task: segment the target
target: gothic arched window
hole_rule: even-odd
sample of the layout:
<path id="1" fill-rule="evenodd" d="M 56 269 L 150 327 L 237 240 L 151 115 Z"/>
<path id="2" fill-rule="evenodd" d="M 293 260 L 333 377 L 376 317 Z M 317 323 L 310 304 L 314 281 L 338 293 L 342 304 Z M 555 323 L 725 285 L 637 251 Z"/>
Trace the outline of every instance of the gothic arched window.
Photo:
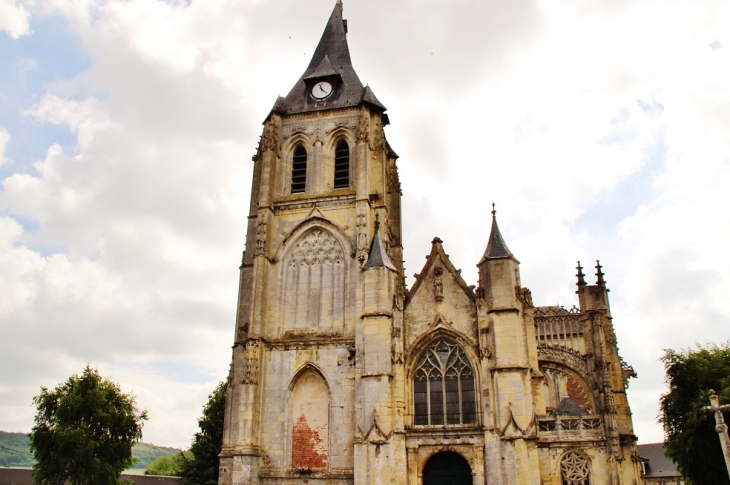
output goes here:
<path id="1" fill-rule="evenodd" d="M 589 459 L 581 453 L 574 451 L 568 451 L 562 458 L 560 464 L 561 475 L 562 481 L 562 485 L 589 485 L 589 477 L 590 473 L 589 464 Z"/>
<path id="2" fill-rule="evenodd" d="M 440 338 L 428 346 L 417 362 L 414 378 L 414 403 L 415 425 L 457 425 L 476 424 L 476 404 L 474 372 L 468 359 L 463 350 L 454 342 L 445 338 Z"/>
<path id="3" fill-rule="evenodd" d="M 334 189 L 349 188 L 350 168 L 350 156 L 348 143 L 343 138 L 336 144 L 335 154 Z"/>
<path id="4" fill-rule="evenodd" d="M 302 145 L 298 145 L 294 151 L 292 163 L 292 170 L 291 193 L 301 193 L 305 192 L 306 185 L 307 159 L 307 154 L 306 150 Z"/>

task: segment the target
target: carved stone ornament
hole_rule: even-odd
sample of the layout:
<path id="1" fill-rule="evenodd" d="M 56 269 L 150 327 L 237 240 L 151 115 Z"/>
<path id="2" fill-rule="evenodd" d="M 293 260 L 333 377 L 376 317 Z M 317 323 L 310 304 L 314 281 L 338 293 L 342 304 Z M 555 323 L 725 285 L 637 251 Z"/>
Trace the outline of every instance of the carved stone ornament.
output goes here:
<path id="1" fill-rule="evenodd" d="M 442 282 L 443 269 L 439 267 L 434 269 L 435 280 L 434 278 L 434 296 L 436 301 L 443 301 L 444 297 L 443 292 L 443 280 Z"/>
<path id="2" fill-rule="evenodd" d="M 492 354 L 492 352 L 491 348 L 487 345 L 483 346 L 485 347 L 479 349 L 479 355 L 481 360 L 485 360 L 490 358 Z"/>
<path id="3" fill-rule="evenodd" d="M 394 365 L 399 365 L 404 363 L 403 341 L 401 337 L 402 333 L 402 328 L 398 326 L 392 328 L 392 343 L 391 360 Z"/>
<path id="4" fill-rule="evenodd" d="M 517 286 L 516 289 L 516 296 L 519 301 L 523 304 L 524 308 L 532 308 L 534 307 L 532 299 L 531 290 Z"/>
<path id="5" fill-rule="evenodd" d="M 368 117 L 366 113 L 362 113 L 358 127 L 357 136 L 357 142 L 361 142 L 368 143 L 370 136 L 370 132 L 369 128 Z"/>
<path id="6" fill-rule="evenodd" d="M 267 227 L 267 214 L 265 211 L 261 211 L 258 216 L 257 230 L 256 235 L 256 255 L 265 257 L 267 252 L 266 249 Z"/>
<path id="7" fill-rule="evenodd" d="M 308 135 L 310 136 L 314 134 L 310 131 L 307 131 L 305 125 L 295 125 L 287 128 L 285 131 L 286 134 L 282 137 L 282 140 L 286 140 L 297 134 Z"/>
<path id="8" fill-rule="evenodd" d="M 570 450 L 562 458 L 560 464 L 561 475 L 563 480 L 563 483 L 569 485 L 589 485 L 589 461 L 587 457 L 581 453 Z"/>
<path id="9" fill-rule="evenodd" d="M 311 266 L 318 264 L 328 263 L 339 264 L 343 259 L 343 253 L 339 243 L 329 232 L 318 229 L 310 230 L 303 238 L 298 241 L 291 254 L 289 264 L 293 266 L 298 266 L 304 264 Z"/>
<path id="10" fill-rule="evenodd" d="M 277 152 L 278 151 L 279 131 L 278 125 L 274 123 L 269 123 L 265 129 L 264 135 L 261 141 L 260 147 L 260 151 L 263 153 L 270 150 Z"/>
<path id="11" fill-rule="evenodd" d="M 323 137 L 322 133 L 323 129 L 321 123 L 317 123 L 316 127 L 315 128 L 315 145 L 319 145 L 319 146 L 323 145 Z"/>
<path id="12" fill-rule="evenodd" d="M 401 190 L 401 186 L 399 180 L 398 170 L 395 163 L 391 163 L 388 168 L 387 173 L 387 189 L 389 194 L 398 193 L 402 195 Z"/>
<path id="13" fill-rule="evenodd" d="M 367 216 L 364 207 L 357 207 L 357 221 L 356 225 L 357 239 L 357 258 L 359 262 L 364 263 L 367 258 L 367 249 L 368 245 L 367 236 Z"/>
<path id="14" fill-rule="evenodd" d="M 579 374 L 587 377 L 589 374 L 586 358 L 576 351 L 568 348 L 560 348 L 540 345 L 538 348 L 538 361 L 555 363 L 574 370 Z"/>
<path id="15" fill-rule="evenodd" d="M 241 385 L 258 385 L 259 356 L 259 348 L 260 344 L 259 340 L 252 339 L 247 341 L 244 345 L 244 350 Z"/>
<path id="16" fill-rule="evenodd" d="M 370 148 L 373 153 L 373 158 L 377 157 L 377 151 L 385 149 L 386 145 L 383 128 L 380 122 L 376 122 L 376 125 L 374 131 L 374 135 L 372 139 L 372 143 L 370 144 Z"/>

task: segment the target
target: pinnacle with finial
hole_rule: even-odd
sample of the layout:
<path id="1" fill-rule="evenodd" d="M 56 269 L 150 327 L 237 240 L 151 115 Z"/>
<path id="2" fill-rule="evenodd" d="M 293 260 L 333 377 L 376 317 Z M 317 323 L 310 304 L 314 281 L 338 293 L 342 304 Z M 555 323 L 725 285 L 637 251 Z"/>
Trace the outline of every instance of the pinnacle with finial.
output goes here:
<path id="1" fill-rule="evenodd" d="M 597 280 L 597 284 L 601 286 L 605 286 L 604 273 L 602 272 L 602 268 L 599 260 L 597 260 L 595 269 L 596 267 L 597 273 L 596 272 Z"/>
<path id="2" fill-rule="evenodd" d="M 375 225 L 375 231 L 377 232 L 379 229 L 380 222 L 379 221 L 379 215 L 377 212 L 375 215 L 375 222 L 374 227 Z"/>
<path id="3" fill-rule="evenodd" d="M 577 276 L 578 280 L 578 286 L 583 287 L 581 286 L 586 286 L 586 282 L 584 277 L 583 268 L 578 260 L 577 264 L 577 268 L 576 268 L 578 272 L 576 276 Z"/>

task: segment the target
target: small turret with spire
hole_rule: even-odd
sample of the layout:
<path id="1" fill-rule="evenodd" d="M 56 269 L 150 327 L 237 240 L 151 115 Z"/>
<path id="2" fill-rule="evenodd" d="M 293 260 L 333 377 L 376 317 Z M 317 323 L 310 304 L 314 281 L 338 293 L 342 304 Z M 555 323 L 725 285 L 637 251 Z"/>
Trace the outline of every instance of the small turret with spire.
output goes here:
<path id="1" fill-rule="evenodd" d="M 369 251 L 368 258 L 363 267 L 364 269 L 380 267 L 384 267 L 393 271 L 397 271 L 388 255 L 381 238 L 379 229 L 380 223 L 379 218 L 379 214 L 376 213 L 376 220 L 374 226 L 374 236 Z"/>
<path id="2" fill-rule="evenodd" d="M 495 203 L 492 203 L 492 223 L 489 241 L 486 249 L 482 258 L 478 264 L 481 265 L 484 261 L 492 259 L 515 258 L 505 243 L 505 242 L 497 224 L 496 215 L 496 207 Z"/>
<path id="3" fill-rule="evenodd" d="M 496 216 L 496 205 L 492 203 L 492 222 L 491 231 L 487 246 L 483 256 L 477 265 L 479 269 L 479 294 L 487 299 L 490 305 L 496 308 L 517 308 L 518 304 L 516 297 L 515 288 L 520 287 L 519 262 L 509 249 L 498 227 Z"/>

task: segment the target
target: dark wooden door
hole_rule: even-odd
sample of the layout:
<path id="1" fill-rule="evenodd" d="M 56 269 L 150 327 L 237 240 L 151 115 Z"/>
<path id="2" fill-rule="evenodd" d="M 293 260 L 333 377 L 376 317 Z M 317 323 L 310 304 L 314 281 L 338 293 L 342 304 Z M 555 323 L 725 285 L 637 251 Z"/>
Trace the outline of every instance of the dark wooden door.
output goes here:
<path id="1" fill-rule="evenodd" d="M 452 452 L 442 452 L 431 457 L 426 464 L 423 471 L 423 485 L 472 485 L 472 471 L 467 461 L 459 454 Z"/>

